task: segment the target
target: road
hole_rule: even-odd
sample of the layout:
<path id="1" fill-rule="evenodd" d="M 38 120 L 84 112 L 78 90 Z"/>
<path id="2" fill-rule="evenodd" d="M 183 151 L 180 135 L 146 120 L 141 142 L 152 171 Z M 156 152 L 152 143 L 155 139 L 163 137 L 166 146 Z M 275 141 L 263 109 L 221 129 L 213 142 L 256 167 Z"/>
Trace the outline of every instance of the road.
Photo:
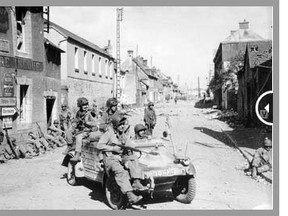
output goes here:
<path id="1" fill-rule="evenodd" d="M 158 120 L 155 130 L 154 137 L 160 137 L 164 128 L 165 115 L 169 113 L 171 120 L 174 138 L 178 147 L 185 151 L 187 143 L 187 154 L 191 159 L 196 168 L 197 174 L 196 178 L 197 188 L 196 196 L 191 204 L 182 204 L 176 201 L 164 200 L 145 205 L 145 209 L 195 209 L 199 210 L 204 209 L 218 209 L 222 210 L 229 209 L 233 209 L 272 208 L 272 184 L 265 181 L 258 182 L 245 175 L 243 171 L 247 164 L 247 162 L 241 154 L 235 149 L 226 144 L 225 139 L 228 139 L 221 131 L 220 127 L 227 132 L 233 130 L 223 122 L 213 119 L 213 110 L 194 108 L 194 103 L 181 101 L 177 104 L 161 104 L 155 106 Z M 61 166 L 63 157 L 62 153 L 65 147 L 63 147 L 31 159 L 12 160 L 4 164 L 0 164 L 0 171 L 1 175 L 0 182 L 0 209 L 95 209 L 100 210 L 109 208 L 105 203 L 104 194 L 99 184 L 84 181 L 84 185 L 76 186 L 72 186 L 68 185 L 65 178 L 66 168 Z M 130 122 L 132 127 L 137 123 L 141 122 L 143 118 L 143 108 L 134 109 L 130 118 Z"/>

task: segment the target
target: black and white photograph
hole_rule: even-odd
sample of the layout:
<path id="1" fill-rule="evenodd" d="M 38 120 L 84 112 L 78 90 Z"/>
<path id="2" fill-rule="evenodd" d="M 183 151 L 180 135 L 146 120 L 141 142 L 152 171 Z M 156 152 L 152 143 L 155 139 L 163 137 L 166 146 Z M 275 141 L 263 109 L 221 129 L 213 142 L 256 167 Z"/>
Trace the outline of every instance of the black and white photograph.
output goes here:
<path id="1" fill-rule="evenodd" d="M 274 66 L 272 62 L 274 38 L 273 6 L 119 6 L 0 6 L 0 210 L 223 210 L 275 210 L 273 171 L 274 156 L 273 113 Z"/>

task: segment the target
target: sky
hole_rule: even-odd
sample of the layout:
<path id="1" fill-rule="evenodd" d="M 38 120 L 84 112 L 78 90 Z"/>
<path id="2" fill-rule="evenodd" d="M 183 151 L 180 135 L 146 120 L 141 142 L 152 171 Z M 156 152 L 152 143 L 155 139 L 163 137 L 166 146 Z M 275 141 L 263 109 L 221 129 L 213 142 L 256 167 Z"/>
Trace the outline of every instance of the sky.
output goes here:
<path id="1" fill-rule="evenodd" d="M 123 20 L 121 23 L 121 61 L 123 62 L 127 57 L 127 50 L 134 50 L 134 57 L 136 53 L 148 60 L 148 65 L 152 65 L 159 69 L 167 76 L 171 76 L 175 83 L 179 77 L 180 86 L 185 84 L 196 89 L 199 76 L 201 88 L 206 88 L 209 70 L 212 66 L 215 53 L 220 43 L 230 35 L 230 31 L 239 29 L 239 23 L 246 19 L 249 23 L 249 29 L 260 35 L 265 39 L 272 39 L 273 28 L 272 11 L 272 7 L 195 7 L 153 7 L 123 7 Z M 50 7 L 50 20 L 83 38 L 103 48 L 110 39 L 113 49 L 113 56 L 116 57 L 116 7 L 86 7 L 64 7 Z"/>

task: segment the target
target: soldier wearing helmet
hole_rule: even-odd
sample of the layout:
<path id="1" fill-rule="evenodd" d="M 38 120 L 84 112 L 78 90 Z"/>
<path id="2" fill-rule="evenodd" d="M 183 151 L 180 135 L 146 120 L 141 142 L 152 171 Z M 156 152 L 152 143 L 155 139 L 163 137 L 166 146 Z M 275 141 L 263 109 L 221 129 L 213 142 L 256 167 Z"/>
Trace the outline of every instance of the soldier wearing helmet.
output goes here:
<path id="1" fill-rule="evenodd" d="M 61 110 L 59 116 L 61 130 L 65 131 L 70 127 L 71 119 L 71 113 L 68 109 L 68 107 L 66 103 L 63 103 L 61 106 Z"/>
<path id="2" fill-rule="evenodd" d="M 128 145 L 132 145 L 131 141 L 125 132 L 126 132 L 128 127 L 126 118 L 118 114 L 116 114 L 111 117 L 111 126 L 113 127 L 108 127 L 108 129 L 102 136 L 97 144 L 97 148 L 103 152 L 103 160 L 105 167 L 106 172 L 111 172 L 115 175 L 115 179 L 120 188 L 122 193 L 127 195 L 128 199 L 130 203 L 134 204 L 138 202 L 144 197 L 138 196 L 133 193 L 133 189 L 142 189 L 143 185 L 140 183 L 141 173 L 139 173 L 138 158 L 128 159 L 124 157 L 124 150 L 120 147 L 112 144 Z M 130 181 L 130 176 L 135 182 L 131 185 Z M 124 168 L 128 168 L 129 172 L 128 170 Z"/>
<path id="3" fill-rule="evenodd" d="M 106 102 L 106 111 L 102 113 L 101 121 L 100 126 L 100 130 L 104 132 L 108 130 L 109 125 L 111 125 L 111 120 L 113 115 L 120 114 L 122 113 L 118 110 L 117 104 L 118 106 L 118 102 L 116 98 L 109 98 Z"/>
<path id="4" fill-rule="evenodd" d="M 90 132 L 94 130 L 94 131 L 98 130 L 98 127 L 96 122 L 93 118 L 91 114 L 91 110 L 89 110 L 89 104 L 88 99 L 84 97 L 81 97 L 77 99 L 77 105 L 79 109 L 76 114 L 74 121 L 76 125 L 75 139 L 76 141 L 75 152 L 75 156 L 70 160 L 75 161 L 80 161 L 81 150 L 82 146 L 82 142 L 83 138 L 87 138 L 90 134 Z"/>
<path id="5" fill-rule="evenodd" d="M 135 124 L 134 131 L 135 135 L 135 139 L 143 139 L 147 138 L 146 130 L 147 132 L 147 127 L 142 124 L 137 124 L 136 126 Z"/>
<path id="6" fill-rule="evenodd" d="M 253 159 L 251 163 L 252 169 L 252 177 L 256 179 L 258 174 L 272 170 L 272 141 L 268 138 L 266 136 L 265 140 L 264 138 L 263 147 L 258 148 L 255 153 Z"/>
<path id="7" fill-rule="evenodd" d="M 148 136 L 152 136 L 153 130 L 156 124 L 156 114 L 154 109 L 154 105 L 153 102 L 149 102 L 148 105 L 148 107 L 144 109 L 144 121 L 147 128 L 147 134 Z"/>

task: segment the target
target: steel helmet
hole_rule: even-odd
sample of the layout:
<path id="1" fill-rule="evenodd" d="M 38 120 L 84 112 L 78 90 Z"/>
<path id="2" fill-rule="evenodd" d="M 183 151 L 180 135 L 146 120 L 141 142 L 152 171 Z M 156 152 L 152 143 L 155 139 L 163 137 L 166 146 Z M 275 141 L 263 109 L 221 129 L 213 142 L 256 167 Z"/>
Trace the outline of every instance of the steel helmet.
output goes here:
<path id="1" fill-rule="evenodd" d="M 113 106 L 117 106 L 118 102 L 116 98 L 109 98 L 106 103 L 106 107 L 109 109 Z"/>
<path id="2" fill-rule="evenodd" d="M 148 107 L 153 106 L 154 106 L 154 103 L 153 102 L 149 102 L 148 105 Z"/>
<path id="3" fill-rule="evenodd" d="M 59 124 L 59 121 L 57 119 L 53 121 L 53 124 Z"/>
<path id="4" fill-rule="evenodd" d="M 111 118 L 111 122 L 114 128 L 116 128 L 121 125 L 126 123 L 127 118 L 121 115 L 117 114 L 113 115 Z"/>
<path id="5" fill-rule="evenodd" d="M 136 126 L 135 124 L 134 130 L 135 134 L 139 135 L 139 131 L 140 132 L 147 129 L 147 127 L 146 127 L 142 124 L 137 124 Z"/>
<path id="6" fill-rule="evenodd" d="M 81 97 L 77 99 L 77 106 L 80 107 L 85 106 L 83 105 L 88 105 L 88 99 L 84 97 Z"/>
<path id="7" fill-rule="evenodd" d="M 272 147 L 272 141 L 268 138 L 266 137 L 264 141 L 264 147 Z"/>

